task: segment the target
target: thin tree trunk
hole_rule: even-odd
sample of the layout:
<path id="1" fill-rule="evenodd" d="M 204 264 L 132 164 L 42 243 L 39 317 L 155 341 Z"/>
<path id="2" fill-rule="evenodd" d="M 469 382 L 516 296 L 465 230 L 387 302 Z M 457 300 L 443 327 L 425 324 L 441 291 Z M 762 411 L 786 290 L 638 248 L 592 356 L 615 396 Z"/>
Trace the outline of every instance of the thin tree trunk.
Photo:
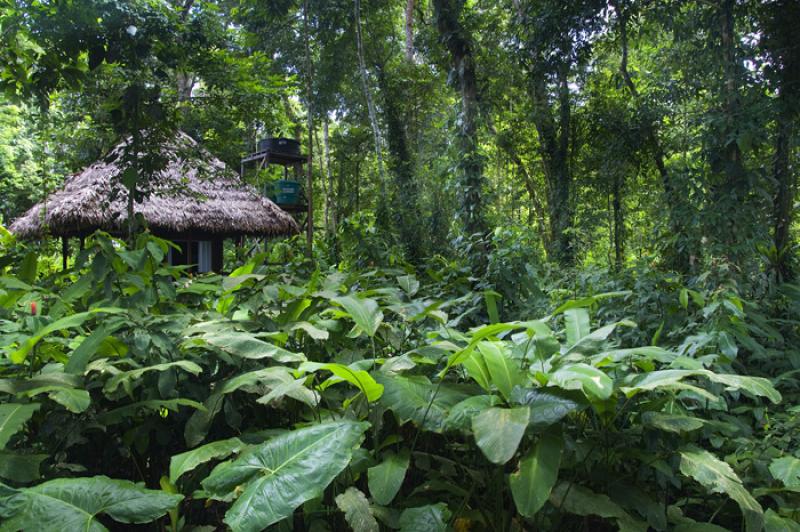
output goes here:
<path id="1" fill-rule="evenodd" d="M 407 0 L 405 8 L 405 22 L 404 26 L 405 32 L 405 54 L 407 62 L 413 61 L 414 55 L 413 30 L 415 0 Z"/>
<path id="2" fill-rule="evenodd" d="M 334 182 L 333 173 L 331 167 L 329 131 L 329 121 L 326 115 L 323 125 L 323 140 L 325 164 L 328 184 L 327 188 L 328 192 L 326 204 L 326 225 L 330 234 L 335 234 L 337 225 L 336 200 L 334 188 Z"/>
<path id="3" fill-rule="evenodd" d="M 777 192 L 773 200 L 773 222 L 774 228 L 773 239 L 777 254 L 775 268 L 780 281 L 792 281 L 795 277 L 792 267 L 792 244 L 790 230 L 793 214 L 793 204 L 796 191 L 796 177 L 793 172 L 790 164 L 791 154 L 791 143 L 793 132 L 793 126 L 792 117 L 783 104 L 778 116 L 774 168 L 774 178 L 777 185 Z"/>
<path id="4" fill-rule="evenodd" d="M 354 0 L 354 9 L 357 51 L 360 73 L 365 99 L 367 103 L 369 117 L 374 139 L 374 146 L 378 168 L 379 182 L 379 210 L 386 207 L 386 199 L 385 178 L 382 151 L 382 140 L 378 122 L 376 109 L 373 100 L 369 84 L 368 74 L 365 63 L 360 18 L 360 0 Z"/>
<path id="5" fill-rule="evenodd" d="M 670 231 L 679 240 L 686 235 L 686 230 L 677 209 L 678 204 L 683 200 L 677 192 L 677 188 L 666 167 L 664 153 L 656 125 L 645 121 L 643 128 L 652 156 L 654 164 L 660 176 L 664 194 L 664 201 L 666 206 Z M 628 59 L 629 53 L 627 29 L 628 12 L 622 9 L 619 1 L 615 0 L 610 3 L 619 16 L 621 50 L 620 73 L 631 97 L 635 100 L 640 101 L 640 94 L 628 71 Z M 669 267 L 683 273 L 689 272 L 691 264 L 689 246 L 685 245 L 676 245 L 667 251 L 667 262 Z"/>
<path id="6" fill-rule="evenodd" d="M 612 201 L 612 205 L 614 225 L 614 266 L 616 271 L 621 271 L 624 263 L 625 234 L 624 233 L 624 215 L 622 211 L 622 184 L 623 178 L 616 172 L 613 179 Z"/>
<path id="7" fill-rule="evenodd" d="M 485 236 L 487 229 L 482 206 L 483 170 L 483 162 L 478 148 L 479 144 L 477 125 L 479 107 L 478 100 L 478 88 L 474 58 L 469 37 L 459 21 L 462 4 L 457 0 L 434 0 L 433 4 L 435 17 L 440 39 L 449 51 L 453 69 L 458 77 L 461 104 L 459 142 L 460 151 L 459 172 L 460 204 L 459 214 L 467 234 Z M 479 256 L 484 254 L 478 249 Z"/>
<path id="8" fill-rule="evenodd" d="M 392 218 L 409 262 L 417 263 L 421 257 L 422 236 L 420 232 L 421 226 L 417 223 L 418 207 L 418 186 L 414 175 L 412 158 L 408 145 L 403 120 L 403 112 L 399 105 L 403 98 L 402 92 L 391 86 L 384 68 L 377 68 L 378 85 L 383 96 L 383 114 L 386 126 L 386 137 L 388 152 L 387 165 L 394 182 L 391 193 L 394 208 Z"/>

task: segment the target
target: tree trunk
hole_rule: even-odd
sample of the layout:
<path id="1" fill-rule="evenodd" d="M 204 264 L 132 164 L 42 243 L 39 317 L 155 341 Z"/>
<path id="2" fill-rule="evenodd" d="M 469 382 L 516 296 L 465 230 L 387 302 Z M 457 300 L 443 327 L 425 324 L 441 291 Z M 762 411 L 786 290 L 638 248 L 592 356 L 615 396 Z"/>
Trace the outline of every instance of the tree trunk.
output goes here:
<path id="1" fill-rule="evenodd" d="M 625 233 L 624 228 L 624 215 L 622 211 L 622 194 L 623 178 L 616 172 L 613 178 L 612 202 L 614 233 L 614 269 L 620 272 L 624 264 Z"/>
<path id="2" fill-rule="evenodd" d="M 379 182 L 379 220 L 381 217 L 380 213 L 386 208 L 386 199 L 385 178 L 382 151 L 382 142 L 380 130 L 377 118 L 377 112 L 373 101 L 369 84 L 368 74 L 365 63 L 360 18 L 360 0 L 354 0 L 354 10 L 358 61 L 363 90 L 368 109 L 368 113 L 374 138 L 374 146 L 378 168 Z"/>
<path id="3" fill-rule="evenodd" d="M 329 234 L 335 235 L 337 226 L 336 199 L 334 188 L 334 182 L 333 173 L 331 167 L 329 131 L 329 122 L 327 115 L 323 123 L 323 142 L 325 165 L 328 183 L 326 201 L 326 225 Z"/>
<path id="4" fill-rule="evenodd" d="M 681 273 L 689 273 L 691 264 L 690 255 L 690 246 L 685 244 L 686 232 L 678 207 L 684 200 L 677 192 L 677 187 L 666 167 L 664 152 L 658 132 L 657 124 L 646 122 L 642 124 L 654 163 L 661 179 L 668 219 L 668 226 L 676 244 L 671 245 L 665 252 L 667 266 Z M 619 17 L 621 50 L 620 73 L 631 97 L 635 100 L 640 101 L 640 94 L 628 71 L 628 41 L 627 30 L 628 12 L 622 9 L 619 1 L 612 1 L 611 4 Z"/>
<path id="5" fill-rule="evenodd" d="M 460 195 L 460 205 L 459 214 L 466 233 L 470 236 L 477 235 L 482 238 L 486 235 L 487 229 L 482 206 L 483 162 L 480 154 L 477 127 L 479 106 L 478 101 L 478 88 L 473 54 L 469 37 L 459 21 L 462 3 L 457 0 L 433 0 L 434 14 L 441 42 L 445 45 L 450 55 L 453 70 L 457 75 L 461 100 L 459 140 L 459 149 L 460 153 L 458 182 Z"/>
<path id="6" fill-rule="evenodd" d="M 422 238 L 418 221 L 418 186 L 414 175 L 412 158 L 408 145 L 403 120 L 403 112 L 398 103 L 403 99 L 396 89 L 390 85 L 385 68 L 377 68 L 380 91 L 383 96 L 383 107 L 386 126 L 386 137 L 389 156 L 388 165 L 394 180 L 393 195 L 394 213 L 393 220 L 410 263 L 417 263 L 422 255 L 420 246 Z"/>
<path id="7" fill-rule="evenodd" d="M 783 104 L 777 119 L 777 128 L 774 167 L 774 179 L 777 185 L 777 191 L 773 200 L 773 222 L 774 228 L 773 239 L 777 254 L 776 260 L 774 265 L 780 281 L 791 281 L 795 277 L 792 265 L 792 244 L 790 232 L 793 212 L 793 205 L 796 189 L 796 178 L 790 165 L 791 155 L 791 143 L 793 132 L 792 116 Z"/>
<path id="8" fill-rule="evenodd" d="M 550 233 L 548 253 L 552 259 L 564 266 L 573 265 L 575 258 L 572 235 L 570 233 L 573 223 L 573 211 L 571 203 L 571 191 L 572 179 L 569 161 L 571 111 L 566 67 L 561 67 L 559 74 L 558 98 L 559 102 L 558 123 L 553 115 L 548 94 L 544 75 L 539 72 L 532 72 L 531 89 L 531 96 L 533 107 L 533 120 L 539 136 L 542 159 L 547 186 L 547 200 L 550 225 Z"/>
<path id="9" fill-rule="evenodd" d="M 722 83 L 718 97 L 721 103 L 721 127 L 711 131 L 712 136 L 709 162 L 713 179 L 711 189 L 711 206 L 713 217 L 709 218 L 714 226 L 708 227 L 708 233 L 713 236 L 722 253 L 726 254 L 729 261 L 739 263 L 743 257 L 743 249 L 742 242 L 751 236 L 752 218 L 746 208 L 748 189 L 747 178 L 738 141 L 738 121 L 741 119 L 738 76 L 740 67 L 737 62 L 734 12 L 735 0 L 722 0 L 718 5 L 717 17 L 719 24 L 719 33 L 718 58 L 722 67 Z"/>
<path id="10" fill-rule="evenodd" d="M 413 61 L 414 55 L 413 30 L 415 0 L 406 0 L 405 13 L 405 22 L 404 26 L 405 32 L 405 53 L 407 61 Z"/>

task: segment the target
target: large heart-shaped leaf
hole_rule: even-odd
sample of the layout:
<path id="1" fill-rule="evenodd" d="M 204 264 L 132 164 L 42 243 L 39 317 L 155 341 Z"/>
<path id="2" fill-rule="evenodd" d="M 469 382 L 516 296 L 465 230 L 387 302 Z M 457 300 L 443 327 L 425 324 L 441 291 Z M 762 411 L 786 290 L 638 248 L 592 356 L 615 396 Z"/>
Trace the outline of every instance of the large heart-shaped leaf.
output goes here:
<path id="1" fill-rule="evenodd" d="M 352 296 L 333 297 L 332 301 L 342 306 L 347 313 L 361 330 L 369 336 L 374 336 L 378 328 L 384 317 L 383 313 L 375 300 L 367 298 L 360 298 Z"/>
<path id="2" fill-rule="evenodd" d="M 4 512 L 4 519 L 0 531 L 9 532 L 20 530 L 37 530 L 47 532 L 57 532 L 70 530 L 92 532 L 102 532 L 108 529 L 96 520 L 98 515 L 103 514 L 121 523 L 148 523 L 164 515 L 182 500 L 184 496 L 140 487 L 129 481 L 113 479 L 103 476 L 86 478 L 73 478 L 55 479 L 33 487 L 16 490 L 0 485 L 0 510 Z"/>
<path id="3" fill-rule="evenodd" d="M 528 425 L 530 413 L 529 407 L 525 406 L 511 409 L 494 407 L 488 409 L 472 418 L 472 428 L 478 446 L 486 457 L 495 464 L 504 464 L 514 455 Z"/>
<path id="4" fill-rule="evenodd" d="M 521 460 L 517 471 L 511 474 L 509 482 L 513 498 L 520 514 L 529 518 L 538 512 L 548 499 L 557 479 L 560 465 L 563 439 L 560 435 L 546 434 L 537 444 L 535 448 Z"/>
<path id="5" fill-rule="evenodd" d="M 410 460 L 410 455 L 407 453 L 396 454 L 392 453 L 388 454 L 382 463 L 369 469 L 368 472 L 368 484 L 370 493 L 375 501 L 381 505 L 389 505 L 400 489 L 404 481 Z"/>
<path id="6" fill-rule="evenodd" d="M 203 488 L 211 495 L 218 498 L 228 497 L 231 492 L 244 490 L 226 514 L 224 521 L 234 531 L 257 532 L 291 515 L 297 507 L 306 501 L 321 495 L 330 482 L 349 464 L 354 450 L 361 442 L 369 424 L 363 422 L 339 421 L 321 424 L 297 430 L 274 438 L 251 449 L 235 460 L 218 465 L 202 483 Z"/>

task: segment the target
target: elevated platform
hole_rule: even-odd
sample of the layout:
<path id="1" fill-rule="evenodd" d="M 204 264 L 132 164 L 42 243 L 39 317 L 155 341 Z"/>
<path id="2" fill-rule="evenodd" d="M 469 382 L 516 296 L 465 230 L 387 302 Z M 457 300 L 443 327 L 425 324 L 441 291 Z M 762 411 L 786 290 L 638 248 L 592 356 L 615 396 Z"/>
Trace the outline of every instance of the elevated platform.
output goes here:
<path id="1" fill-rule="evenodd" d="M 266 151 L 255 152 L 244 156 L 241 160 L 242 165 L 251 162 L 263 162 L 267 164 L 276 164 L 288 166 L 300 164 L 307 162 L 307 156 L 302 154 L 293 154 L 274 152 L 276 151 L 264 150 Z"/>

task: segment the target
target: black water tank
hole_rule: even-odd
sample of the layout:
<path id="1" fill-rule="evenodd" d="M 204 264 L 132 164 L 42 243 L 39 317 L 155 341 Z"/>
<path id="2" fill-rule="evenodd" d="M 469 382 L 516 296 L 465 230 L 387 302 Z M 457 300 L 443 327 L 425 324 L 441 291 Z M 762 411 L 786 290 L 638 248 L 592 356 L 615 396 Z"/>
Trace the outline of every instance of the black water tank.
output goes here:
<path id="1" fill-rule="evenodd" d="M 258 151 L 268 151 L 276 153 L 295 155 L 300 155 L 300 143 L 294 139 L 284 138 L 267 138 L 259 141 L 258 146 Z"/>

